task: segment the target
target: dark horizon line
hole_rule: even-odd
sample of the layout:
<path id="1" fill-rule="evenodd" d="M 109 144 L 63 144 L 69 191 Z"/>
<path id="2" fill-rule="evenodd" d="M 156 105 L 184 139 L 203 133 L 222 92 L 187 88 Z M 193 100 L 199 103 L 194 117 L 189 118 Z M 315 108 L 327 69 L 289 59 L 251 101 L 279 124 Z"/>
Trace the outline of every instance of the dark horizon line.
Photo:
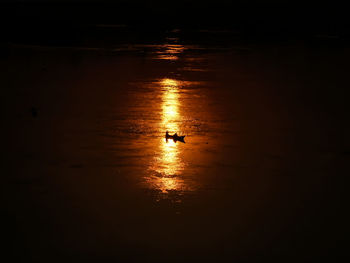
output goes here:
<path id="1" fill-rule="evenodd" d="M 45 5 L 58 4 L 82 4 L 121 5 L 132 5 L 136 4 L 147 5 L 159 4 L 167 6 L 171 6 L 175 7 L 178 5 L 185 5 L 190 6 L 194 5 L 198 7 L 205 6 L 211 7 L 216 6 L 222 5 L 222 7 L 229 6 L 245 7 L 254 8 L 281 8 L 295 7 L 302 8 L 333 8 L 331 7 L 337 8 L 340 10 L 344 8 L 342 6 L 337 4 L 337 1 L 321 1 L 317 2 L 313 1 L 291 0 L 287 0 L 282 2 L 278 0 L 217 0 L 213 1 L 189 0 L 178 0 L 175 2 L 166 2 L 158 0 L 132 0 L 134 1 L 126 0 L 0 0 L 0 4 L 11 4 L 15 5 L 20 4 L 41 4 Z"/>

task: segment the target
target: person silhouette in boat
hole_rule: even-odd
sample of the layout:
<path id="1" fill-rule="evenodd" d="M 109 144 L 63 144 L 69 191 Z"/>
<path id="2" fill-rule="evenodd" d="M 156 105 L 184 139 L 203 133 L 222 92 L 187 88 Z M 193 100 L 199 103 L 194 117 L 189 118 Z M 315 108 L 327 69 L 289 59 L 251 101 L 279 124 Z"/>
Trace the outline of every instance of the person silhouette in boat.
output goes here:
<path id="1" fill-rule="evenodd" d="M 173 139 L 174 142 L 179 141 L 180 141 L 184 143 L 185 143 L 184 138 L 186 136 L 178 136 L 176 132 L 174 135 L 170 135 L 168 131 L 166 131 L 166 135 L 165 136 L 166 140 L 171 139 Z"/>

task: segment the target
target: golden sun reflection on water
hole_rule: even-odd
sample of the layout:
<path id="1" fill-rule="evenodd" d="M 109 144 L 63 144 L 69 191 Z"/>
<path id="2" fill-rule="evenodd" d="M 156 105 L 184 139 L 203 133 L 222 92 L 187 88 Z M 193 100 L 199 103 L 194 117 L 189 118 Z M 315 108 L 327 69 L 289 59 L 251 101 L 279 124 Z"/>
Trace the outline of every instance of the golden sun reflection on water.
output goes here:
<path id="1" fill-rule="evenodd" d="M 166 140 L 164 136 L 159 142 L 159 153 L 152 165 L 150 169 L 157 173 L 148 180 L 152 188 L 157 189 L 164 193 L 173 190 L 180 190 L 185 188 L 183 180 L 179 177 L 184 169 L 184 163 L 181 157 L 180 146 L 180 142 L 175 143 L 172 139 Z M 179 134 L 179 122 L 181 121 L 180 106 L 180 93 L 179 95 L 180 82 L 173 79 L 163 79 L 158 83 L 161 89 L 161 108 L 162 112 L 160 126 L 162 132 L 169 131 L 170 134 L 177 132 Z"/>
<path id="2" fill-rule="evenodd" d="M 178 90 L 179 88 L 179 82 L 175 80 L 171 79 L 163 79 L 160 83 L 162 90 L 162 112 L 162 127 L 170 132 L 177 132 L 179 127 L 178 128 L 179 114 L 179 109 L 180 103 Z"/>
<path id="3" fill-rule="evenodd" d="M 160 50 L 156 53 L 158 54 L 157 58 L 159 59 L 170 60 L 176 60 L 179 58 L 178 55 L 184 52 L 185 48 L 183 45 L 175 44 L 164 44 L 166 45 L 162 45 Z"/>

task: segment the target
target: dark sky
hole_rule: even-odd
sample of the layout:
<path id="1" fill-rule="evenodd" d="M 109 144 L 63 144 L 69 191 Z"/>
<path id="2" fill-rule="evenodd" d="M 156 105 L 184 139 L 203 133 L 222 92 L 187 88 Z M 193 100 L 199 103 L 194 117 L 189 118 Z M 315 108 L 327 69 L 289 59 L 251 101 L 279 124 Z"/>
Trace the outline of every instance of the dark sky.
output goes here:
<path id="1" fill-rule="evenodd" d="M 260 36 L 269 34 L 278 35 L 297 35 L 301 36 L 313 34 L 325 34 L 349 36 L 350 26 L 347 9 L 342 7 L 337 1 L 314 1 L 288 0 L 284 1 L 276 0 L 218 0 L 212 1 L 188 0 L 170 1 L 148 0 L 50 0 L 0 0 L 1 5 L 0 12 L 0 20 L 3 31 L 14 31 L 10 28 L 15 24 L 15 30 L 19 30 L 23 25 L 35 23 L 34 29 L 53 21 L 62 21 L 75 24 L 121 24 L 150 25 L 155 28 L 172 27 L 194 27 L 201 28 L 211 26 L 227 27 L 236 29 L 247 34 Z"/>
<path id="2" fill-rule="evenodd" d="M 302 8 L 304 6 L 312 6 L 316 7 L 318 6 L 337 7 L 341 1 L 328 1 L 300 0 L 286 0 L 282 1 L 276 0 L 211 0 L 207 1 L 193 0 L 164 1 L 158 0 L 134 0 L 130 1 L 126 0 L 0 0 L 1 3 L 144 3 L 155 4 L 153 3 L 164 4 L 169 3 L 173 5 L 182 4 L 198 4 L 203 5 L 207 4 L 212 5 L 228 4 L 233 5 L 244 5 L 252 7 L 255 7 L 251 5 L 263 6 L 267 5 L 274 6 L 295 6 L 297 5 Z"/>

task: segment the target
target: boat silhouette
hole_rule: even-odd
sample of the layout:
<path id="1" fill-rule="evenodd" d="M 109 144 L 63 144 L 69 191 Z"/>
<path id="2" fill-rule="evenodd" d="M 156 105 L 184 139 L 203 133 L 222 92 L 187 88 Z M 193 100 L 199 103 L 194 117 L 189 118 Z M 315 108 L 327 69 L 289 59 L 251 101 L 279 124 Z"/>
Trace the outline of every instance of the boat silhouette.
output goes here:
<path id="1" fill-rule="evenodd" d="M 178 141 L 185 143 L 184 138 L 186 137 L 184 136 L 178 136 L 176 132 L 174 135 L 171 135 L 167 132 L 169 131 L 166 131 L 166 135 L 165 136 L 166 140 L 170 139 L 174 139 L 172 140 L 176 143 Z"/>

